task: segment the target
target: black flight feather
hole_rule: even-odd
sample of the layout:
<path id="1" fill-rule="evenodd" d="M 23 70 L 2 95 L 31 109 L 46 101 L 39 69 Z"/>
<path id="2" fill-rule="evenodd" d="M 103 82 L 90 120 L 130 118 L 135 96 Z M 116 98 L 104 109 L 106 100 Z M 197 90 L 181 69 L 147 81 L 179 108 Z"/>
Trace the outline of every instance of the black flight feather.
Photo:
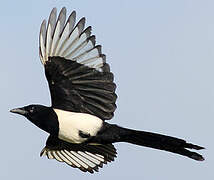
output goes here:
<path id="1" fill-rule="evenodd" d="M 104 120 L 111 119 L 113 116 L 116 106 L 115 102 L 117 97 L 115 93 L 116 86 L 113 80 L 113 74 L 109 71 L 108 64 L 104 65 L 101 72 L 93 68 L 88 67 L 82 64 L 60 57 L 49 57 L 49 59 L 45 65 L 45 72 L 49 85 L 51 95 L 52 105 L 53 108 L 61 109 L 69 111 L 76 112 L 88 113 L 96 116 Z"/>
<path id="2" fill-rule="evenodd" d="M 74 10 L 66 21 L 66 8 L 62 8 L 57 19 L 56 7 L 51 12 L 47 26 L 45 19 L 41 25 L 39 39 L 39 53 L 41 61 L 45 69 L 45 74 L 48 81 L 51 96 L 52 106 L 48 107 L 40 105 L 31 105 L 11 110 L 11 112 L 20 114 L 24 116 L 37 126 L 50 134 L 45 146 L 40 155 L 45 155 L 50 159 L 55 159 L 60 162 L 64 162 L 73 167 L 78 168 L 83 171 L 92 173 L 105 164 L 114 160 L 117 153 L 112 143 L 119 142 L 126 142 L 138 145 L 162 150 L 182 155 L 198 161 L 204 161 L 203 156 L 195 152 L 188 150 L 190 149 L 199 150 L 204 148 L 200 146 L 189 143 L 182 139 L 150 132 L 132 130 L 108 123 L 103 121 L 111 119 L 114 115 L 117 96 L 115 92 L 116 88 L 114 81 L 114 76 L 106 62 L 106 56 L 102 53 L 100 45 L 96 45 L 95 36 L 91 34 L 91 26 L 85 28 L 85 18 L 82 18 L 76 25 L 76 13 Z M 81 115 L 84 115 L 84 119 L 81 119 Z M 74 113 L 79 116 L 73 117 Z"/>
<path id="3" fill-rule="evenodd" d="M 98 168 L 101 167 L 108 162 L 115 161 L 113 160 L 117 157 L 117 153 L 115 148 L 112 144 L 98 145 L 76 144 L 69 143 L 61 140 L 54 136 L 49 136 L 47 140 L 45 148 L 41 151 L 40 156 L 45 155 L 50 159 L 55 159 L 61 162 L 64 162 L 73 167 L 79 168 L 81 171 L 93 173 L 94 171 L 98 171 Z"/>

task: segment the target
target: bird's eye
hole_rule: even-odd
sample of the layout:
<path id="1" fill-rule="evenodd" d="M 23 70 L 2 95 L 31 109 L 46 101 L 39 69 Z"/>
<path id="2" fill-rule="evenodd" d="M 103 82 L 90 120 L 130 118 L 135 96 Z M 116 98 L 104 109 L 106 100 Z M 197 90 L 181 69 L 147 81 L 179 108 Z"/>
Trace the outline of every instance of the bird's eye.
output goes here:
<path id="1" fill-rule="evenodd" d="M 30 113 L 33 113 L 35 111 L 35 107 L 31 107 L 30 109 Z"/>

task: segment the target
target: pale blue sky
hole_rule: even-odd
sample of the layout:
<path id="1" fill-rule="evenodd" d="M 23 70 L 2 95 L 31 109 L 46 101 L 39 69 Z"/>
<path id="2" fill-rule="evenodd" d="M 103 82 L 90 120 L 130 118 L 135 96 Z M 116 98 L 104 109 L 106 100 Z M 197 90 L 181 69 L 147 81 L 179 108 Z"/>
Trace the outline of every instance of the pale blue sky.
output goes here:
<path id="1" fill-rule="evenodd" d="M 2 1 L 0 15 L 1 26 L 0 31 L 0 50 L 1 54 L 0 69 L 1 92 L 0 96 L 1 118 L 1 148 L 0 179 L 29 179 L 33 180 L 44 179 L 54 180 L 65 179 L 74 179 L 85 180 L 96 179 L 103 180 L 120 178 L 126 180 L 130 178 L 152 180 L 160 180 L 213 179 L 214 151 L 213 139 L 214 135 L 214 45 L 214 1 L 203 0 L 185 0 L 173 1 L 169 0 L 133 1 L 123 0 L 117 1 L 111 0 L 105 1 L 95 0 L 91 1 L 81 0 L 64 0 L 58 1 L 54 0 L 36 1 L 20 0 L 16 1 Z M 206 150 L 201 151 L 205 158 L 205 162 L 199 162 L 183 157 L 169 153 L 122 143 L 116 145 L 118 152 L 118 158 L 93 175 L 85 173 L 53 160 L 39 157 L 39 153 L 45 145 L 47 134 L 34 126 L 23 117 L 8 113 L 9 109 L 33 103 L 50 105 L 50 99 L 48 87 L 38 55 L 38 37 L 41 21 L 48 16 L 53 7 L 57 7 L 59 11 L 65 5 L 68 12 L 76 9 L 78 19 L 85 15 L 87 21 L 87 25 L 91 25 L 96 36 L 97 42 L 103 46 L 103 53 L 107 54 L 107 59 L 115 76 L 118 97 L 116 114 L 111 122 L 127 127 L 175 136 L 206 147 Z"/>

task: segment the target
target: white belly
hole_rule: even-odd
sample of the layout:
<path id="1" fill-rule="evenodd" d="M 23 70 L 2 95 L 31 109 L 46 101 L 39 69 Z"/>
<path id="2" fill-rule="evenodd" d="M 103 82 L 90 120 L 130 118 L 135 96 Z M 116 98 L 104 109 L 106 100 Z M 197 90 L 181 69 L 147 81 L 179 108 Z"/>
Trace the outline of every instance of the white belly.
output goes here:
<path id="1" fill-rule="evenodd" d="M 97 132 L 101 129 L 103 122 L 101 119 L 95 116 L 89 114 L 83 113 L 70 112 L 57 109 L 54 109 L 58 117 L 59 125 L 59 132 L 58 137 L 62 140 L 72 143 L 81 143 L 88 139 L 84 138 L 83 138 L 79 135 L 79 131 L 82 131 L 83 133 L 90 134 L 90 136 L 96 136 Z"/>

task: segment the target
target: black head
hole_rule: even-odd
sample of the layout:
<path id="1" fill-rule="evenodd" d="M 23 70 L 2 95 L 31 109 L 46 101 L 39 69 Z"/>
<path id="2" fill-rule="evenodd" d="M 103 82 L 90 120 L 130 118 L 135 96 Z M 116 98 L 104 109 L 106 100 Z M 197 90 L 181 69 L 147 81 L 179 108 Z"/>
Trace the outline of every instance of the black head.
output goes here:
<path id="1" fill-rule="evenodd" d="M 57 116 L 53 109 L 54 108 L 44 106 L 42 105 L 30 105 L 19 108 L 17 108 L 10 110 L 10 112 L 19 114 L 24 116 L 33 123 L 40 128 L 52 134 L 56 134 L 56 130 L 58 134 L 58 123 Z"/>
<path id="2" fill-rule="evenodd" d="M 49 107 L 44 106 L 40 105 L 27 105 L 29 106 L 25 106 L 21 108 L 17 108 L 10 110 L 10 112 L 19 114 L 24 116 L 30 120 L 33 120 L 31 121 L 38 119 L 40 116 L 48 111 Z"/>

